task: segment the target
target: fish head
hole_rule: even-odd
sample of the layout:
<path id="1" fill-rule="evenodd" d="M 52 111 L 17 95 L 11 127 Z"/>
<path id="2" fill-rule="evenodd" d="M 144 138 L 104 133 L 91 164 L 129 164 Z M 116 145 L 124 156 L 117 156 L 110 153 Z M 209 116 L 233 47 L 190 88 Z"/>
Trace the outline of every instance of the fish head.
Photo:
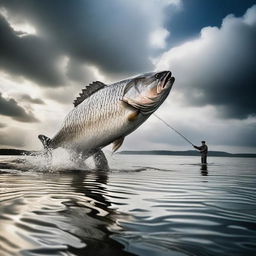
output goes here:
<path id="1" fill-rule="evenodd" d="M 133 107 L 139 110 L 143 114 L 147 115 L 148 114 L 152 114 L 164 101 L 170 92 L 175 79 L 170 71 L 163 71 L 161 72 L 157 72 L 147 73 L 136 77 L 130 80 L 126 86 L 124 93 L 123 99 L 122 100 Z"/>

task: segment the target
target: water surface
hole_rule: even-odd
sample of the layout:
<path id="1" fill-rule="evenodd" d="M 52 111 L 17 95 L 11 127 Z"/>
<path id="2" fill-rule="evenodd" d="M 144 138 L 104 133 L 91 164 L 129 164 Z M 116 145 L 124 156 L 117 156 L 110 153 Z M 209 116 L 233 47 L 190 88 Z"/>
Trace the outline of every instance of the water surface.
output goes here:
<path id="1" fill-rule="evenodd" d="M 17 161 L 17 157 L 0 157 L 0 256 L 31 255 L 140 255 L 146 256 L 171 255 L 175 256 L 194 255 L 204 256 L 209 255 L 219 256 L 256 255 L 256 159 L 248 158 L 210 158 L 207 168 L 200 166 L 198 157 L 168 156 L 109 155 L 111 170 L 107 172 L 91 170 L 74 170 L 67 164 L 58 168 L 52 168 L 43 171 L 35 167 L 40 162 L 29 159 L 30 165 L 23 162 L 29 157 L 21 158 Z"/>

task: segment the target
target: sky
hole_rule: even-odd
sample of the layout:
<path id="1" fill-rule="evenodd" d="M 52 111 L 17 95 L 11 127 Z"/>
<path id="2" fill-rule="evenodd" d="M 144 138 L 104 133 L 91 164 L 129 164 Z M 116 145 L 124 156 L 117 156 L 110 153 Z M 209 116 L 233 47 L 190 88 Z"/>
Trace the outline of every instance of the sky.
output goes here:
<path id="1" fill-rule="evenodd" d="M 52 137 L 59 129 L 66 115 L 73 107 L 72 103 L 84 86 L 96 80 L 109 84 L 144 72 L 170 70 L 176 80 L 170 95 L 156 113 L 195 144 L 200 145 L 200 140 L 206 140 L 210 150 L 228 151 L 232 153 L 243 152 L 256 153 L 256 1 L 246 0 L 113 0 L 78 0 L 74 1 L 50 0 L 0 0 L 0 148 L 17 148 L 39 150 L 42 146 L 36 135 L 43 134 Z M 178 150 L 192 150 L 191 146 L 152 115 L 144 124 L 126 138 L 120 150 L 148 150 L 155 149 Z"/>

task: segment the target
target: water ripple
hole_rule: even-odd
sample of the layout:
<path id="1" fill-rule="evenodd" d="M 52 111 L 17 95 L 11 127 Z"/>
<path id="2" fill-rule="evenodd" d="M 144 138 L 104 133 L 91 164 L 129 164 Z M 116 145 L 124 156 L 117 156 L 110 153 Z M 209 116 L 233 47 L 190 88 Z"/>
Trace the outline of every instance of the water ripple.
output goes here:
<path id="1" fill-rule="evenodd" d="M 32 169 L 20 168 L 24 161 L 17 161 L 17 169 L 2 169 L 0 176 L 0 256 L 39 255 L 138 255 L 183 256 L 187 255 L 196 256 L 231 256 L 254 255 L 256 250 L 256 179 L 255 160 L 217 158 L 218 164 L 210 164 L 207 172 L 200 170 L 200 166 L 191 164 L 196 158 L 172 158 L 172 163 L 169 157 L 150 156 L 150 159 L 142 156 L 138 157 L 120 156 L 120 160 L 109 173 L 93 171 L 60 171 L 59 167 L 55 173 L 52 169 L 48 172 L 39 172 Z M 8 158 L 4 158 L 4 162 L 1 166 L 15 167 L 14 159 L 8 164 Z M 131 163 L 135 160 L 146 167 L 133 167 L 124 164 Z M 122 168 L 118 167 L 121 161 Z M 185 161 L 184 165 L 179 163 Z"/>

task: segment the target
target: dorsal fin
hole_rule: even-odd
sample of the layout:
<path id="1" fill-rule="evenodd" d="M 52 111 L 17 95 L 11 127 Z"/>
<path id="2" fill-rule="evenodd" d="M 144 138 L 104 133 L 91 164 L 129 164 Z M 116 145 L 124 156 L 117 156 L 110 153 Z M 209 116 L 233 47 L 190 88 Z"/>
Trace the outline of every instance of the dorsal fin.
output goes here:
<path id="1" fill-rule="evenodd" d="M 85 99 L 89 97 L 93 94 L 99 90 L 103 88 L 107 85 L 99 81 L 95 81 L 84 88 L 77 98 L 73 101 L 74 107 L 75 107 L 85 100 Z"/>

